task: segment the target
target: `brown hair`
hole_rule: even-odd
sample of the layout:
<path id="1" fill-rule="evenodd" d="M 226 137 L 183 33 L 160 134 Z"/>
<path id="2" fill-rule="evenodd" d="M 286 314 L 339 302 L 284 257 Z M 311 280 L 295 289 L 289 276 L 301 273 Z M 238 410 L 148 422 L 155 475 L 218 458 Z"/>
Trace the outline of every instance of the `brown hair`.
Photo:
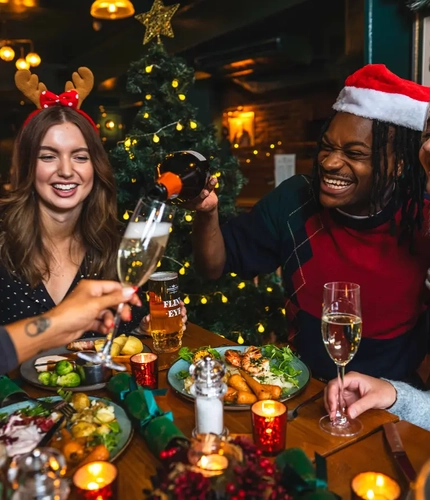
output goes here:
<path id="1" fill-rule="evenodd" d="M 38 195 L 34 187 L 35 174 L 40 145 L 47 132 L 52 126 L 68 122 L 76 125 L 82 133 L 87 144 L 94 171 L 94 182 L 92 190 L 84 202 L 82 211 L 75 229 L 75 235 L 81 239 L 88 255 L 88 273 L 105 278 L 114 278 L 116 274 L 115 270 L 116 258 L 120 238 L 118 228 L 116 194 L 113 172 L 106 153 L 98 136 L 90 122 L 76 111 L 62 106 L 55 106 L 43 110 L 33 117 L 20 131 L 15 141 L 12 161 L 11 180 L 11 189 L 7 196 L 0 200 L 1 221 L 0 248 L 0 260 L 9 273 L 14 273 L 34 287 L 49 274 L 50 253 L 43 243 L 38 201 Z M 42 269 L 38 266 L 42 261 Z"/>

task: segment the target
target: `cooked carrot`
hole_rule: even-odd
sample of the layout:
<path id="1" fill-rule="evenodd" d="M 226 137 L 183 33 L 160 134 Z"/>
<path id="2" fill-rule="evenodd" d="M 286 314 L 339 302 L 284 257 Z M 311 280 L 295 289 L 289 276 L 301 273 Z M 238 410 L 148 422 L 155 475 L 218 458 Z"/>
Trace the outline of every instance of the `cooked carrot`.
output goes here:
<path id="1" fill-rule="evenodd" d="M 237 398 L 236 403 L 239 404 L 245 404 L 250 405 L 256 402 L 257 400 L 257 396 L 250 392 L 239 391 L 237 394 Z"/>
<path id="2" fill-rule="evenodd" d="M 103 445 L 97 445 L 79 464 L 79 466 L 81 466 L 91 462 L 98 461 L 108 461 L 110 456 L 108 449 Z"/>
<path id="3" fill-rule="evenodd" d="M 271 399 L 271 393 L 264 388 L 264 386 L 252 377 L 242 370 L 240 370 L 240 372 L 242 376 L 245 380 L 248 385 L 252 390 L 255 395 L 257 396 L 258 400 L 264 400 Z"/>
<path id="4" fill-rule="evenodd" d="M 85 452 L 84 447 L 79 443 L 75 441 L 69 441 L 63 446 L 62 451 L 64 456 L 66 460 L 69 464 L 76 464 L 84 458 Z"/>
<path id="5" fill-rule="evenodd" d="M 281 397 L 281 393 L 282 391 L 281 387 L 276 385 L 262 384 L 262 387 L 271 394 L 271 399 L 276 400 L 277 400 Z"/>
<path id="6" fill-rule="evenodd" d="M 238 391 L 232 387 L 228 386 L 227 391 L 224 397 L 224 401 L 227 402 L 233 403 L 236 402 Z"/>
<path id="7" fill-rule="evenodd" d="M 234 374 L 229 378 L 228 385 L 239 391 L 241 391 L 245 392 L 252 393 L 252 391 L 245 381 L 243 377 L 238 374 Z"/>

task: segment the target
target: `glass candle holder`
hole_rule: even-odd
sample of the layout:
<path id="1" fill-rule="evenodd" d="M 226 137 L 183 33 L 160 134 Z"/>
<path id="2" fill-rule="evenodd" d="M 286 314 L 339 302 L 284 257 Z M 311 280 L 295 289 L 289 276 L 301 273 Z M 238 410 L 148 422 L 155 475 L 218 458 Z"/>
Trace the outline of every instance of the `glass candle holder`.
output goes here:
<path id="1" fill-rule="evenodd" d="M 195 466 L 197 471 L 206 477 L 210 477 L 222 474 L 226 472 L 228 468 L 232 468 L 243 460 L 243 454 L 240 448 L 229 443 L 226 439 L 214 434 L 198 434 L 192 439 L 190 448 L 188 452 L 188 459 L 191 465 Z"/>
<path id="2" fill-rule="evenodd" d="M 141 353 L 133 355 L 130 359 L 132 373 L 138 385 L 148 388 L 152 390 L 158 388 L 158 356 L 153 353 Z"/>
<path id="3" fill-rule="evenodd" d="M 108 462 L 101 462 L 93 462 L 86 464 L 77 470 L 73 477 L 73 483 L 75 487 L 76 497 L 77 500 L 117 500 L 117 468 L 112 464 Z"/>
<path id="4" fill-rule="evenodd" d="M 385 474 L 374 472 L 363 472 L 354 477 L 351 483 L 351 496 L 352 500 L 396 500 L 400 499 L 401 491 L 399 484 L 393 479 Z"/>
<path id="5" fill-rule="evenodd" d="M 281 452 L 285 448 L 287 416 L 287 409 L 285 405 L 277 401 L 269 400 L 255 402 L 252 407 L 252 422 L 254 443 L 264 454 L 273 456 Z"/>

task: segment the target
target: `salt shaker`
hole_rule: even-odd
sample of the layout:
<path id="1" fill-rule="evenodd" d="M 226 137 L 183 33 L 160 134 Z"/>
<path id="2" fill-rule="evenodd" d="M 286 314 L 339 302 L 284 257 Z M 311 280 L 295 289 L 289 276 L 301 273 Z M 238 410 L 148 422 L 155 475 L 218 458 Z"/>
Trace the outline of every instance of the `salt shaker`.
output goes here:
<path id="1" fill-rule="evenodd" d="M 223 412 L 224 414 L 223 399 L 227 389 L 227 385 L 222 381 L 225 374 L 225 366 L 219 361 L 208 356 L 199 360 L 196 365 L 191 365 L 189 370 L 194 379 L 194 383 L 191 388 L 191 392 L 195 397 L 195 414 L 196 426 L 193 432 L 193 436 L 212 433 L 218 435 L 224 435 L 228 432 L 224 427 Z"/>
<path id="2" fill-rule="evenodd" d="M 59 451 L 52 448 L 36 448 L 31 452 L 20 456 L 12 460 L 8 473 L 8 478 L 14 491 L 12 500 L 63 500 L 67 499 L 70 492 L 70 487 L 67 479 L 63 478 L 66 472 L 66 462 L 64 457 Z"/>

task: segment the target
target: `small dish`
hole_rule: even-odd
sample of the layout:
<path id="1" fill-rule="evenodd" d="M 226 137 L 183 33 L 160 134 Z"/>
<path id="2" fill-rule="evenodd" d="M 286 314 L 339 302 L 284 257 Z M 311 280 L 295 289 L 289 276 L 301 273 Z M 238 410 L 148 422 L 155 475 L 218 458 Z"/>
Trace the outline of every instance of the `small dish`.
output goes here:
<path id="1" fill-rule="evenodd" d="M 77 357 L 76 362 L 76 369 L 81 379 L 81 385 L 93 385 L 98 384 L 105 383 L 111 378 L 112 374 L 112 370 L 103 365 L 99 363 L 93 363 L 89 362 Z M 93 352 L 91 351 L 82 351 L 85 352 Z"/>

